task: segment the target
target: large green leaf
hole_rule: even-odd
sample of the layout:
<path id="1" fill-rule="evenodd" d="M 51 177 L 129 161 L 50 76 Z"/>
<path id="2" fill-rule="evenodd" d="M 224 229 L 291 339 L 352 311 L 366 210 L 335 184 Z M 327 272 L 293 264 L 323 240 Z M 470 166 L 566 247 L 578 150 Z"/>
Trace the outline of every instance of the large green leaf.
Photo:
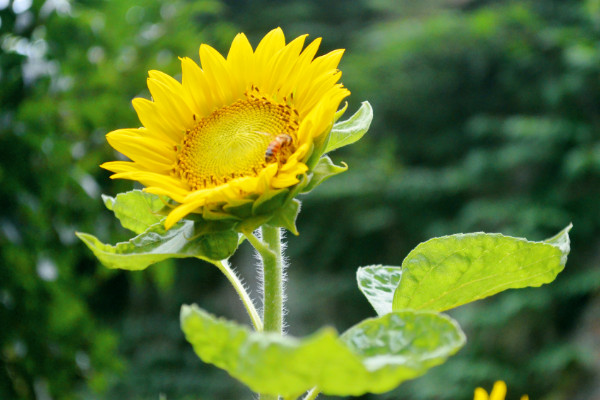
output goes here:
<path id="1" fill-rule="evenodd" d="M 90 248 L 102 264 L 109 268 L 115 268 L 131 270 L 142 270 L 150 265 L 166 259 L 173 258 L 198 257 L 207 260 L 220 260 L 228 258 L 236 250 L 238 242 L 238 234 L 230 230 L 205 234 L 199 233 L 200 229 L 196 227 L 193 221 L 183 220 L 167 231 L 164 227 L 162 222 L 153 225 L 143 233 L 128 241 L 119 243 L 113 246 L 100 242 L 95 236 L 84 233 L 76 233 L 79 238 Z"/>
<path id="2" fill-rule="evenodd" d="M 402 270 L 400 267 L 375 265 L 372 266 L 362 267 L 357 270 L 357 280 L 359 288 L 366 297 L 377 313 L 379 315 L 384 315 L 392 311 L 392 305 L 394 293 L 400 282 L 402 274 Z"/>
<path id="3" fill-rule="evenodd" d="M 203 360 L 225 370 L 255 391 L 260 393 L 290 397 L 298 396 L 315 385 L 324 393 L 332 395 L 350 395 L 357 396 L 368 392 L 379 393 L 391 390 L 404 381 L 423 374 L 427 369 L 442 363 L 465 343 L 464 335 L 456 323 L 448 317 L 430 312 L 406 311 L 388 314 L 379 318 L 366 320 L 352 328 L 339 338 L 333 329 L 325 328 L 303 339 L 271 333 L 255 332 L 244 326 L 215 317 L 193 305 L 183 306 L 181 314 L 182 329 L 198 356 Z"/>
<path id="4" fill-rule="evenodd" d="M 330 133 L 327 145 L 323 153 L 326 153 L 351 144 L 361 139 L 368 130 L 370 126 L 373 116 L 373 110 L 369 102 L 365 101 L 362 104 L 360 109 L 350 118 L 344 121 L 335 123 Z"/>
<path id="5" fill-rule="evenodd" d="M 101 195 L 105 205 L 109 210 L 114 212 L 115 216 L 120 220 L 122 226 L 138 234 L 142 233 L 151 226 L 159 222 L 165 216 L 158 213 L 161 209 L 165 207 L 165 203 L 156 195 L 137 190 L 127 192 L 118 194 L 115 198 L 105 195 Z"/>
<path id="6" fill-rule="evenodd" d="M 407 256 L 402 265 L 402 278 L 393 298 L 393 311 L 407 308 L 442 311 L 495 294 L 506 289 L 529 287 L 537 287 L 554 280 L 558 273 L 564 268 L 569 250 L 569 226 L 557 235 L 543 242 L 534 242 L 523 239 L 494 234 L 479 233 L 459 234 L 432 239 L 419 245 Z"/>

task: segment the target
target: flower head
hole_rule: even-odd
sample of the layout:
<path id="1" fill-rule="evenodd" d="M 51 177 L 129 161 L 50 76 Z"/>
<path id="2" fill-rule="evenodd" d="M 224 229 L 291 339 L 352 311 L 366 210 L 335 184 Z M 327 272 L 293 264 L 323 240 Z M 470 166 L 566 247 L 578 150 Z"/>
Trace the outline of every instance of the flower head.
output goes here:
<path id="1" fill-rule="evenodd" d="M 484 388 L 476 388 L 474 394 L 474 400 L 504 400 L 507 392 L 507 387 L 504 381 L 498 381 L 494 383 L 493 388 L 491 392 L 488 397 L 488 395 Z M 523 395 L 520 400 L 529 400 L 529 397 L 527 395 Z"/>
<path id="2" fill-rule="evenodd" d="M 208 45 L 200 45 L 201 68 L 189 58 L 182 58 L 182 83 L 159 71 L 149 71 L 148 85 L 153 101 L 137 98 L 132 102 L 143 128 L 121 129 L 108 133 L 107 139 L 111 146 L 132 160 L 106 162 L 101 166 L 115 173 L 111 177 L 135 180 L 143 184 L 147 192 L 169 197 L 174 203 L 164 224 L 168 228 L 191 213 L 213 216 L 236 216 L 235 210 L 265 198 L 295 186 L 309 169 L 309 161 L 317 145 L 330 130 L 340 103 L 350 93 L 339 82 L 341 74 L 337 67 L 344 50 L 336 50 L 315 59 L 320 39 L 315 40 L 303 49 L 306 34 L 286 44 L 282 30 L 278 28 L 268 33 L 254 51 L 243 33 L 236 35 L 226 59 Z"/>

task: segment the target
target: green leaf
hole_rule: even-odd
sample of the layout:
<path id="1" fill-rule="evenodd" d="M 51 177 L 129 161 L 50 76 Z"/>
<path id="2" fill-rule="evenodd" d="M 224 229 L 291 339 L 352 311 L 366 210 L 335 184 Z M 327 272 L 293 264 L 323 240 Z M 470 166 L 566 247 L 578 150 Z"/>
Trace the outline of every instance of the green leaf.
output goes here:
<path id="1" fill-rule="evenodd" d="M 376 265 L 363 267 L 357 269 L 357 279 L 359 288 L 366 297 L 377 313 L 379 315 L 384 315 L 391 312 L 394 293 L 401 279 L 402 271 L 400 267 Z"/>
<path id="2" fill-rule="evenodd" d="M 220 260 L 228 258 L 236 250 L 238 241 L 238 234 L 232 231 L 224 231 L 205 234 L 198 234 L 202 227 L 197 228 L 193 221 L 183 220 L 167 231 L 161 222 L 150 227 L 145 232 L 126 242 L 119 243 L 114 246 L 101 243 L 93 234 L 75 233 L 93 252 L 102 264 L 109 268 L 116 268 L 130 270 L 141 270 L 157 262 L 171 258 L 197 257 L 207 260 Z"/>
<path id="3" fill-rule="evenodd" d="M 165 217 L 158 212 L 165 207 L 165 203 L 161 200 L 159 196 L 138 190 L 135 190 L 127 192 L 118 194 L 115 198 L 105 195 L 101 195 L 105 205 L 109 210 L 114 212 L 115 216 L 120 220 L 122 226 L 138 234 L 142 233 L 147 229 Z"/>
<path id="4" fill-rule="evenodd" d="M 545 240 L 544 242 L 552 245 L 559 248 L 562 251 L 561 264 L 564 267 L 566 264 L 568 255 L 570 251 L 570 241 L 568 233 L 574 225 L 570 224 L 562 230 L 556 235 L 550 238 Z"/>
<path id="5" fill-rule="evenodd" d="M 441 311 L 490 296 L 507 289 L 539 286 L 551 282 L 564 267 L 569 250 L 569 226 L 556 236 L 545 242 L 534 242 L 523 239 L 494 234 L 479 233 L 459 234 L 432 239 L 419 245 L 407 256 L 402 265 L 402 278 L 393 298 L 393 309 L 423 309 Z"/>
<path id="6" fill-rule="evenodd" d="M 300 211 L 301 206 L 301 202 L 296 199 L 290 199 L 284 206 L 280 208 L 274 213 L 273 217 L 268 222 L 269 225 L 277 227 L 282 227 L 286 229 L 296 236 L 299 235 L 295 222 Z"/>
<path id="7" fill-rule="evenodd" d="M 335 165 L 328 156 L 324 156 L 319 159 L 317 164 L 310 174 L 310 180 L 308 184 L 301 190 L 301 193 L 307 193 L 309 192 L 329 178 L 338 174 L 346 171 L 348 167 L 344 162 L 342 166 Z"/>
<path id="8" fill-rule="evenodd" d="M 365 101 L 362 104 L 360 109 L 351 117 L 349 119 L 335 124 L 332 129 L 329 136 L 329 140 L 323 154 L 351 144 L 361 139 L 368 130 L 373 117 L 373 111 L 371 105 Z"/>
<path id="9" fill-rule="evenodd" d="M 369 372 L 365 377 L 366 384 L 352 383 L 356 391 L 348 394 L 357 395 L 367 392 L 380 393 L 388 391 L 396 387 L 402 382 L 422 375 L 429 369 L 445 362 L 448 357 L 456 353 L 466 342 L 465 336 L 457 322 L 445 315 L 427 311 L 404 310 L 390 313 L 380 317 L 368 319 L 351 328 L 342 335 L 342 339 L 354 353 L 359 355 L 363 364 Z M 342 382 L 351 382 L 353 378 L 350 374 Z"/>
<path id="10" fill-rule="evenodd" d="M 258 393 L 296 397 L 316 385 L 326 395 L 357 396 L 368 392 L 379 393 L 391 390 L 404 381 L 423 374 L 427 369 L 442 363 L 465 343 L 464 335 L 456 323 L 448 317 L 430 312 L 403 311 L 364 321 L 351 329 L 340 339 L 332 328 L 325 328 L 303 339 L 271 333 L 253 332 L 248 328 L 226 320 L 216 318 L 196 306 L 182 306 L 181 325 L 188 341 L 192 344 L 197 355 L 204 361 L 223 369 Z"/>

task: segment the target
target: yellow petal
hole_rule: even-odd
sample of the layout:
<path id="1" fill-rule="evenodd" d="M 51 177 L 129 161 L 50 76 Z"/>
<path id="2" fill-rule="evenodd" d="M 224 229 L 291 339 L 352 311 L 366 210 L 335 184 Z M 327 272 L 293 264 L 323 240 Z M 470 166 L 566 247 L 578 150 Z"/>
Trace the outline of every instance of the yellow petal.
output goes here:
<path id="1" fill-rule="evenodd" d="M 227 57 L 227 62 L 232 75 L 232 78 L 234 89 L 240 91 L 240 96 L 248 87 L 251 78 L 254 74 L 254 54 L 251 46 L 246 36 L 242 33 L 239 33 L 234 39 Z"/>
<path id="2" fill-rule="evenodd" d="M 489 400 L 505 400 L 506 395 L 507 391 L 507 387 L 505 383 L 502 381 L 498 381 L 496 382 L 495 382 L 491 393 L 490 394 Z"/>
<path id="3" fill-rule="evenodd" d="M 203 199 L 197 202 L 183 204 L 177 207 L 170 212 L 165 222 L 165 228 L 169 229 L 180 220 L 197 209 L 205 204 Z"/>
<path id="4" fill-rule="evenodd" d="M 183 136 L 183 131 L 176 126 L 172 124 L 170 119 L 163 119 L 158 112 L 158 108 L 156 104 L 148 100 L 140 98 L 135 98 L 132 102 L 133 106 L 137 113 L 140 120 L 145 127 L 156 135 L 162 137 L 172 145 L 178 144 Z"/>
<path id="5" fill-rule="evenodd" d="M 303 73 L 312 61 L 321 43 L 321 38 L 317 38 L 307 46 L 296 61 L 291 69 L 291 72 L 287 79 L 283 83 L 281 90 L 283 94 L 291 93 L 302 83 Z"/>
<path id="6" fill-rule="evenodd" d="M 236 84 L 232 81 L 231 76 L 227 62 L 216 50 L 209 46 L 204 44 L 200 46 L 200 57 L 203 70 L 208 80 L 212 82 L 212 93 L 218 107 L 230 104 L 244 92 L 238 92 Z"/>
<path id="7" fill-rule="evenodd" d="M 474 392 L 474 400 L 488 400 L 488 395 L 487 393 L 484 389 L 480 388 L 476 388 Z"/>
<path id="8" fill-rule="evenodd" d="M 303 47 L 305 39 L 308 35 L 302 35 L 291 42 L 273 58 L 273 67 L 269 79 L 265 80 L 262 87 L 264 91 L 274 93 L 278 91 L 288 79 Z M 283 93 L 283 95 L 287 95 L 287 93 Z"/>
<path id="9" fill-rule="evenodd" d="M 280 28 L 276 28 L 268 33 L 258 45 L 255 52 L 255 64 L 254 73 L 251 78 L 251 82 L 259 86 L 269 79 L 271 75 L 274 61 L 273 58 L 285 45 L 285 38 L 283 32 Z"/>
<path id="10" fill-rule="evenodd" d="M 181 58 L 182 70 L 182 85 L 184 89 L 193 100 L 193 104 L 192 111 L 197 115 L 198 119 L 210 115 L 210 113 L 216 109 L 216 102 L 213 98 L 213 95 L 210 86 L 205 77 L 204 73 L 194 61 L 186 57 L 187 58 Z"/>
<path id="11" fill-rule="evenodd" d="M 173 92 L 170 87 L 165 84 L 162 81 L 148 77 L 147 81 L 148 87 L 153 97 L 154 101 L 158 106 L 156 109 L 160 114 L 162 118 L 170 122 L 178 130 L 183 132 L 193 124 L 193 113 L 182 98 L 181 88 L 178 92 Z"/>

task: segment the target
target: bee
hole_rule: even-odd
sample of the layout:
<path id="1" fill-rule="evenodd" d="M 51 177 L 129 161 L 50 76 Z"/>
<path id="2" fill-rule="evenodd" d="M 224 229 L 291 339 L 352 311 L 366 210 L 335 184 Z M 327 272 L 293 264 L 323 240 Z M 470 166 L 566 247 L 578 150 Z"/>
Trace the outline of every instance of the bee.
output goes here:
<path id="1" fill-rule="evenodd" d="M 269 144 L 265 153 L 265 162 L 269 163 L 275 160 L 282 149 L 292 144 L 293 140 L 291 136 L 287 134 L 281 133 L 276 136 Z"/>

